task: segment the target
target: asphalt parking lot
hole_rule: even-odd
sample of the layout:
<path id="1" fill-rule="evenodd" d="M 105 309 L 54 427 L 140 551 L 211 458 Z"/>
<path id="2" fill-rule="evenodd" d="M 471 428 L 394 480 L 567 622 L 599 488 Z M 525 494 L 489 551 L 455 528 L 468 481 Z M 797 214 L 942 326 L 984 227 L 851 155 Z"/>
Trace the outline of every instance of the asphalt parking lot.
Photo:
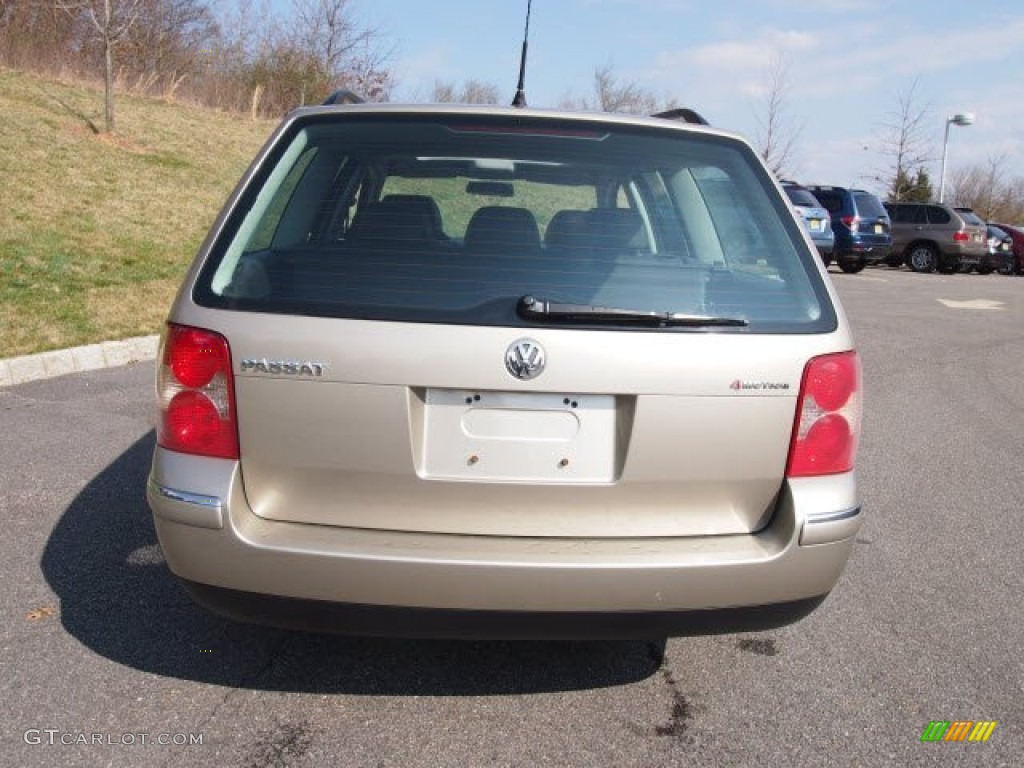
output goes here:
<path id="1" fill-rule="evenodd" d="M 859 471 L 867 520 L 841 584 L 821 608 L 799 624 L 769 633 L 642 642 L 544 643 L 401 641 L 317 636 L 230 624 L 195 607 L 171 578 L 162 560 L 143 496 L 152 443 L 151 365 L 135 365 L 0 389 L 0 511 L 6 530 L 0 540 L 3 627 L 0 648 L 0 764 L 26 766 L 364 766 L 709 765 L 713 766 L 940 765 L 1019 766 L 1024 748 L 1024 278 L 924 275 L 880 268 L 853 275 L 832 273 L 854 328 L 865 367 L 867 402 Z M 921 743 L 921 734 L 932 720 L 997 721 L 986 743 Z"/>

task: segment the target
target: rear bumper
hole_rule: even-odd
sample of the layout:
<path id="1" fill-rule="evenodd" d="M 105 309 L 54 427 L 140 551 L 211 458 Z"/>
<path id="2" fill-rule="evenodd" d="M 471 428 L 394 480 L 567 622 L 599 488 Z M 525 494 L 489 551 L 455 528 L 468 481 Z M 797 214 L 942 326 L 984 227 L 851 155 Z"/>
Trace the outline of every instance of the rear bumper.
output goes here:
<path id="1" fill-rule="evenodd" d="M 1014 258 L 1012 253 L 987 253 L 979 262 L 978 266 L 984 269 L 997 270 L 1002 270 L 1006 269 L 1014 264 Z"/>
<path id="2" fill-rule="evenodd" d="M 159 539 L 171 571 L 184 581 L 199 602 L 228 616 L 262 623 L 377 635 L 468 636 L 625 636 L 676 635 L 770 628 L 794 621 L 811 611 L 835 585 L 849 556 L 862 516 L 856 504 L 854 476 L 806 479 L 786 484 L 771 522 L 757 534 L 679 538 L 609 539 L 552 539 L 400 533 L 272 521 L 256 516 L 246 503 L 236 462 L 189 457 L 157 449 L 148 494 Z"/>
<path id="3" fill-rule="evenodd" d="M 298 630 L 378 637 L 503 639 L 656 638 L 670 636 L 704 635 L 767 630 L 788 625 L 806 616 L 825 600 L 827 595 L 773 605 L 671 612 L 550 612 L 463 610 L 354 604 L 282 597 L 232 590 L 183 580 L 183 585 L 195 601 L 206 608 L 235 620 Z"/>
<path id="4" fill-rule="evenodd" d="M 808 235 L 818 251 L 822 254 L 831 254 L 835 248 L 836 238 L 833 230 L 830 228 L 824 231 L 812 231 L 808 230 Z"/>
<path id="5" fill-rule="evenodd" d="M 950 259 L 957 259 L 960 265 L 968 265 L 975 266 L 984 262 L 989 256 L 987 248 L 972 244 L 953 243 L 952 245 L 944 249 L 943 257 Z"/>
<path id="6" fill-rule="evenodd" d="M 889 255 L 892 249 L 892 242 L 890 238 L 857 236 L 844 238 L 835 237 L 835 253 L 837 258 L 849 258 L 862 260 L 868 263 L 877 263 L 885 260 Z"/>

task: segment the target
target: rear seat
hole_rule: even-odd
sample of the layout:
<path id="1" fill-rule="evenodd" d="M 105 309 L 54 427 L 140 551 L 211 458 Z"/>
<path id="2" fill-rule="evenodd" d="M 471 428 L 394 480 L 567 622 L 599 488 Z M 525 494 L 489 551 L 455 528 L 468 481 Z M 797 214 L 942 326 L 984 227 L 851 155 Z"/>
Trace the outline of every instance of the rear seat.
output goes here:
<path id="1" fill-rule="evenodd" d="M 444 232 L 443 221 L 439 207 L 435 199 L 427 195 L 403 194 L 388 194 L 381 199 L 382 204 L 396 206 L 409 212 L 417 212 L 426 218 L 429 236 L 439 242 L 447 243 L 451 241 Z"/>
<path id="2" fill-rule="evenodd" d="M 441 244 L 440 233 L 430 210 L 431 199 L 419 196 L 401 196 L 397 195 L 363 207 L 357 212 L 345 241 L 368 247 L 406 251 L 431 249 Z"/>
<path id="3" fill-rule="evenodd" d="M 643 250 L 649 251 L 647 239 L 643 231 L 643 221 L 639 214 L 630 209 L 618 208 L 597 208 L 590 210 L 587 214 L 588 241 L 597 256 L 618 256 Z"/>
<path id="4" fill-rule="evenodd" d="M 417 264 L 429 265 L 441 259 L 447 262 L 447 255 L 455 249 L 443 232 L 440 213 L 434 200 L 428 196 L 395 194 L 361 207 L 356 214 L 343 241 L 331 245 L 309 244 L 275 255 L 266 266 L 266 290 L 279 298 L 292 298 L 300 300 L 337 300 L 347 291 L 357 291 L 373 282 L 367 278 L 370 272 L 379 271 L 385 282 L 403 279 L 402 275 L 415 273 Z"/>
<path id="5" fill-rule="evenodd" d="M 539 255 L 540 250 L 540 238 L 538 225 L 532 212 L 525 208 L 505 206 L 485 206 L 475 211 L 468 224 L 464 240 L 466 253 L 485 255 L 512 256 L 518 257 Z"/>
<path id="6" fill-rule="evenodd" d="M 643 229 L 643 220 L 634 210 L 621 208 L 597 208 L 588 210 L 563 209 L 557 212 L 552 218 L 545 233 L 545 245 L 547 249 L 561 251 L 571 256 L 584 256 L 600 259 L 614 259 L 624 255 L 641 251 L 649 252 L 649 244 Z"/>
<path id="7" fill-rule="evenodd" d="M 556 212 L 551 219 L 545 231 L 544 243 L 547 250 L 563 250 L 569 252 L 580 251 L 586 248 L 587 226 L 587 210 L 564 209 Z"/>

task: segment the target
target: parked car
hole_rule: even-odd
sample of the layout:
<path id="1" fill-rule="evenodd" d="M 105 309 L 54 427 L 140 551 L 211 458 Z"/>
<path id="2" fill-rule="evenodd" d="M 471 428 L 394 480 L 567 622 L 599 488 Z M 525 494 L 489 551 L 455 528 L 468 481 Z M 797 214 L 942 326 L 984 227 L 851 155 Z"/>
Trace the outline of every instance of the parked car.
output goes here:
<path id="1" fill-rule="evenodd" d="M 823 259 L 826 266 L 830 263 L 834 248 L 834 234 L 829 213 L 807 188 L 791 181 L 782 181 L 781 185 L 801 219 L 804 226 Z"/>
<path id="2" fill-rule="evenodd" d="M 984 220 L 974 212 L 972 208 L 964 206 L 954 206 L 954 210 L 962 217 L 964 221 L 971 225 L 984 227 L 988 225 Z"/>
<path id="3" fill-rule="evenodd" d="M 931 272 L 937 270 L 949 275 L 964 267 L 977 267 L 987 254 L 986 230 L 983 225 L 969 223 L 962 214 L 947 204 L 912 202 L 885 202 L 892 221 L 893 249 L 902 256 L 911 270 L 918 272 Z"/>
<path id="4" fill-rule="evenodd" d="M 969 224 L 985 228 L 986 253 L 976 265 L 968 264 L 961 266 L 960 271 L 967 273 L 975 270 L 980 274 L 987 275 L 1000 268 L 1005 268 L 1005 263 L 1009 260 L 1011 247 L 1009 236 L 1004 233 L 994 235 L 990 226 L 969 207 L 955 206 L 954 210 Z M 1004 238 L 1006 242 L 1004 246 L 1003 242 Z"/>
<path id="5" fill-rule="evenodd" d="M 1009 264 L 1005 269 L 1000 271 L 1005 274 L 1011 274 L 1024 275 L 1024 226 L 1015 226 L 999 223 L 993 225 L 1006 232 L 1011 239 L 1011 259 Z"/>
<path id="6" fill-rule="evenodd" d="M 888 257 L 892 246 L 889 216 L 879 199 L 871 193 L 864 190 L 833 186 L 814 185 L 807 187 L 814 196 L 829 212 L 835 237 L 834 254 L 837 263 L 844 272 L 853 273 L 861 271 L 866 265 L 879 263 Z"/>
<path id="7" fill-rule="evenodd" d="M 171 308 L 157 363 L 158 431 L 147 495 L 168 567 L 200 603 L 237 619 L 349 633 L 427 636 L 659 636 L 769 628 L 795 621 L 819 605 L 838 580 L 862 521 L 854 474 L 862 395 L 859 360 L 835 291 L 781 191 L 751 145 L 733 134 L 674 119 L 492 107 L 358 104 L 300 108 L 285 118 L 225 204 Z"/>
<path id="8" fill-rule="evenodd" d="M 975 269 L 979 274 L 986 275 L 998 270 L 1000 273 L 1009 274 L 1013 265 L 1012 240 L 1011 236 L 1003 230 L 992 225 L 986 224 L 986 233 L 987 253 Z M 970 268 L 964 268 L 967 272 Z"/>

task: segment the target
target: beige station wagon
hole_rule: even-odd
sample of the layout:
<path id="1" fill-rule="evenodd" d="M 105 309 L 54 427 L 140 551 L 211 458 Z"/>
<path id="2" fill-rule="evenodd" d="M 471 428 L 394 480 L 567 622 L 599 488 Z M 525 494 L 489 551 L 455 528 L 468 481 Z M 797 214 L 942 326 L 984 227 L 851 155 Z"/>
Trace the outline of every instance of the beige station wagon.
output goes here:
<path id="1" fill-rule="evenodd" d="M 243 178 L 211 230 L 172 308 L 158 363 L 159 428 L 147 493 L 167 564 L 198 602 L 230 617 L 263 623 L 372 635 L 531 637 L 652 637 L 771 628 L 800 619 L 823 601 L 842 573 L 862 519 L 853 473 L 863 397 L 857 353 L 832 284 L 779 186 L 746 140 L 706 126 L 695 114 L 636 117 L 506 108 L 359 104 L 302 108 L 285 119 Z"/>

